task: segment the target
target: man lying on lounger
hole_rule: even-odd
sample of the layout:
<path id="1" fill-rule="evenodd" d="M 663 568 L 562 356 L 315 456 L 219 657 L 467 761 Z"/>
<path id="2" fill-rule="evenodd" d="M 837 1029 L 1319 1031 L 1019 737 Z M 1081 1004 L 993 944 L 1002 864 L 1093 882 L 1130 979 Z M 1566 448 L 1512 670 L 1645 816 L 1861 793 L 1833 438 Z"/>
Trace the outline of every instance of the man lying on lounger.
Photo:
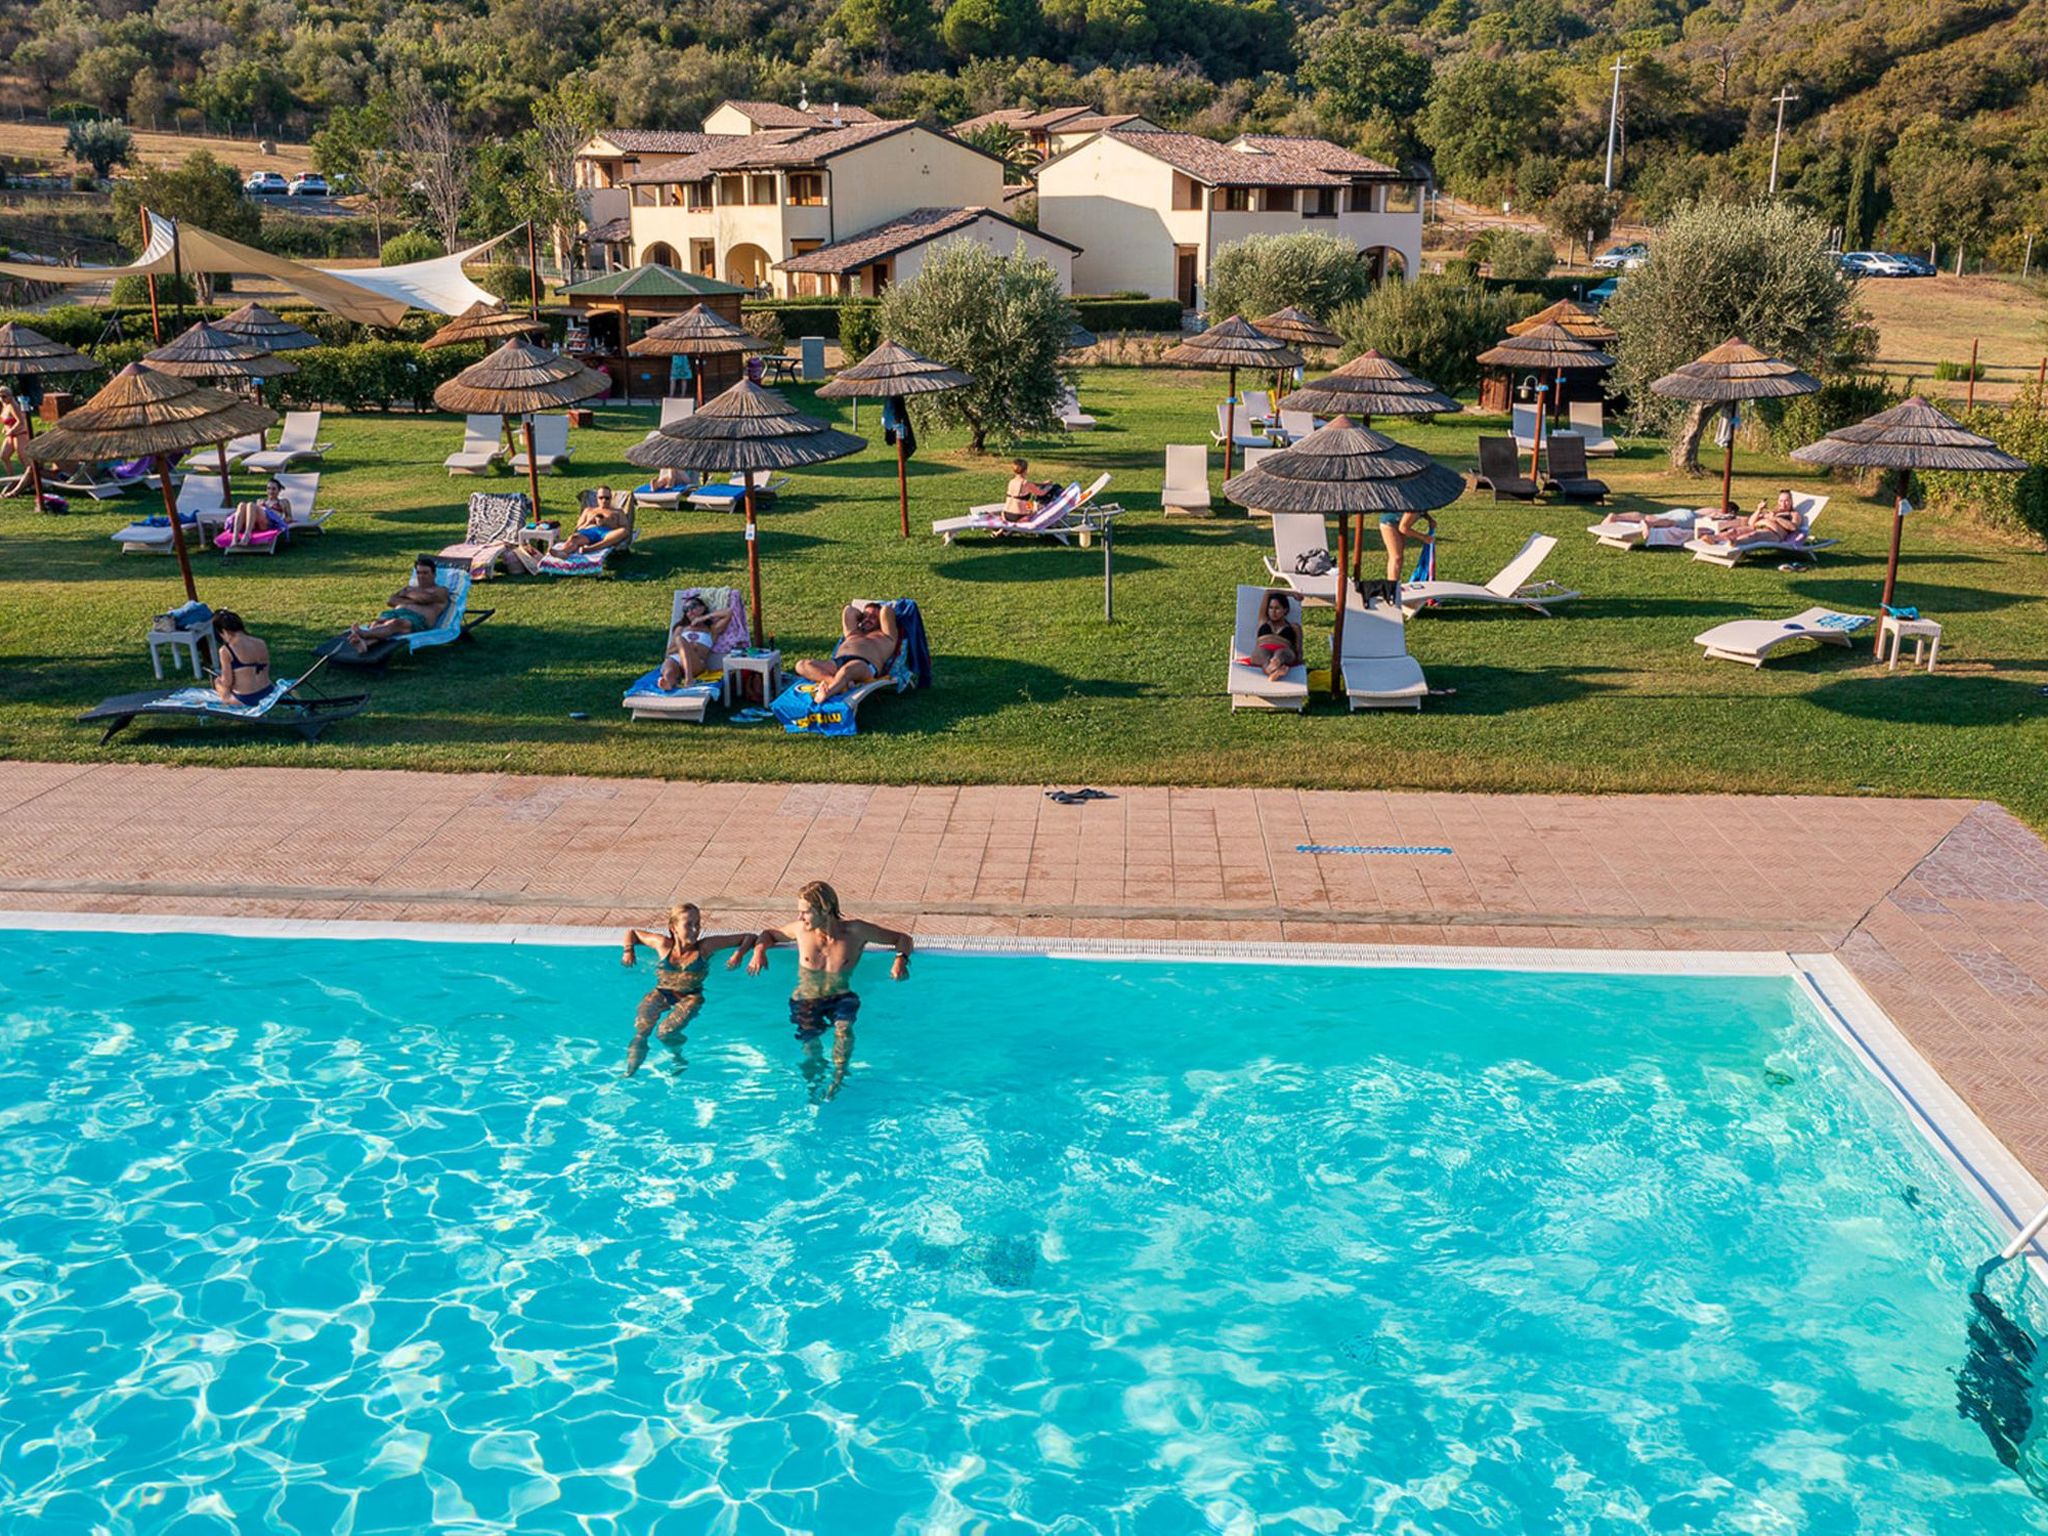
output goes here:
<path id="1" fill-rule="evenodd" d="M 451 600 L 451 593 L 436 582 L 437 567 L 432 557 L 422 554 L 416 560 L 411 584 L 401 588 L 388 599 L 389 606 L 373 621 L 351 625 L 346 636 L 349 645 L 359 653 L 366 653 L 374 643 L 402 635 L 420 633 L 433 628 L 445 613 Z"/>
<path id="2" fill-rule="evenodd" d="M 594 504 L 580 512 L 577 527 L 568 536 L 552 545 L 551 552 L 558 555 L 589 553 L 621 546 L 630 538 L 630 525 L 626 510 L 614 506 L 611 489 L 601 486 L 595 493 Z"/>
<path id="3" fill-rule="evenodd" d="M 843 640 L 829 661 L 805 659 L 796 663 L 795 673 L 813 684 L 813 697 L 820 704 L 839 693 L 881 677 L 893 661 L 899 641 L 898 626 L 892 606 L 872 602 L 864 606 L 849 603 L 842 613 Z"/>

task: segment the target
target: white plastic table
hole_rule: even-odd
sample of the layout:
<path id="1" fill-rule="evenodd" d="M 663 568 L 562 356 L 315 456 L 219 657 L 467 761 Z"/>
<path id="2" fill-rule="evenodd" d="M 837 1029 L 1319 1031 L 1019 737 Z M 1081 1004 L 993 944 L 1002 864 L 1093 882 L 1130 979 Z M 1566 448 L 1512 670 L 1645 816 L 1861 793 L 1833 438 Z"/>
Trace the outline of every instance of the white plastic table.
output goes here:
<path id="1" fill-rule="evenodd" d="M 178 670 L 180 651 L 189 659 L 190 669 L 195 680 L 203 676 L 201 644 L 211 648 L 215 642 L 212 620 L 210 619 L 200 628 L 161 631 L 153 629 L 148 632 L 147 642 L 154 675 L 159 680 L 164 677 L 162 654 L 165 649 L 172 651 L 172 671 Z"/>
<path id="2" fill-rule="evenodd" d="M 737 679 L 743 674 L 760 676 L 761 708 L 773 701 L 782 690 L 781 651 L 772 649 L 754 653 L 734 652 L 723 658 L 723 702 L 728 709 L 743 697 Z"/>
<path id="3" fill-rule="evenodd" d="M 1887 614 L 1882 616 L 1876 650 L 1877 659 L 1886 659 L 1889 640 L 1888 671 L 1897 669 L 1902 640 L 1911 637 L 1915 642 L 1914 666 L 1919 666 L 1924 658 L 1927 670 L 1933 671 L 1938 661 L 1942 626 L 1938 622 L 1925 619 L 1903 619 Z"/>

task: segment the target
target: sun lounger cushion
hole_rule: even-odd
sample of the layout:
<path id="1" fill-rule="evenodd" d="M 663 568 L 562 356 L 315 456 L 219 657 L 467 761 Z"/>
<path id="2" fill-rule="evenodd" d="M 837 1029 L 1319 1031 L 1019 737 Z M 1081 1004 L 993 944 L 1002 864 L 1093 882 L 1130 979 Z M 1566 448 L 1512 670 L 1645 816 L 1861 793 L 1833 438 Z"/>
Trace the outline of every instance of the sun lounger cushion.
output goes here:
<path id="1" fill-rule="evenodd" d="M 286 530 L 274 526 L 265 530 L 245 537 L 238 542 L 230 530 L 224 529 L 212 540 L 216 548 L 225 551 L 237 545 L 265 548 L 274 548 L 286 535 Z"/>

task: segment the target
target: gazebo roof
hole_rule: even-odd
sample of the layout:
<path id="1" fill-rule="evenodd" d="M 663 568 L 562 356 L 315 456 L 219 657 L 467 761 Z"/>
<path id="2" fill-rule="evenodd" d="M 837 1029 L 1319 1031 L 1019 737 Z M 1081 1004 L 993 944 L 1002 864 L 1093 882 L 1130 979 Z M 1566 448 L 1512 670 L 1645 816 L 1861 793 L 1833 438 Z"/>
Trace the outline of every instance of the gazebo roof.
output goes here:
<path id="1" fill-rule="evenodd" d="M 578 298 L 698 300 L 708 297 L 744 295 L 748 290 L 739 286 L 656 263 L 646 263 L 625 271 L 607 274 L 568 286 L 558 291 L 565 297 Z"/>
<path id="2" fill-rule="evenodd" d="M 1570 334 L 1592 345 L 1603 348 L 1619 340 L 1619 333 L 1596 315 L 1571 299 L 1561 299 L 1551 305 L 1508 327 L 1509 336 L 1519 336 L 1544 325 L 1556 325 Z"/>

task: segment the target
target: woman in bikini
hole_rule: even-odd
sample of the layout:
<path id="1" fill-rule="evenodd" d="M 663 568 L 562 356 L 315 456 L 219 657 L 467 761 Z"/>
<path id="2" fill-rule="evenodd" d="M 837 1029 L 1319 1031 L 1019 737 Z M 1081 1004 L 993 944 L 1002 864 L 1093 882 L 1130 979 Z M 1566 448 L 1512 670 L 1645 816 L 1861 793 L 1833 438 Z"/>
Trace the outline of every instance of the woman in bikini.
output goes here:
<path id="1" fill-rule="evenodd" d="M 26 407 L 11 390 L 0 386 L 0 467 L 12 466 L 17 461 L 25 462 L 25 448 L 29 440 L 30 426 Z"/>
<path id="2" fill-rule="evenodd" d="M 693 595 L 685 601 L 683 616 L 671 631 L 668 654 L 661 668 L 657 683 L 662 690 L 673 690 L 689 682 L 707 667 L 714 647 L 731 622 L 731 611 L 713 614 L 700 596 Z"/>
<path id="3" fill-rule="evenodd" d="M 274 477 L 268 481 L 263 499 L 257 502 L 244 502 L 237 506 L 227 525 L 231 544 L 243 544 L 260 534 L 275 531 L 284 536 L 290 527 L 291 510 L 280 480 Z"/>
<path id="4" fill-rule="evenodd" d="M 1270 679 L 1279 679 L 1302 662 L 1303 641 L 1300 629 L 1290 618 L 1290 602 L 1286 594 L 1270 590 L 1263 600 L 1263 617 L 1256 634 L 1257 655 L 1255 659 Z"/>
<path id="5" fill-rule="evenodd" d="M 735 968 L 757 937 L 752 933 L 701 935 L 701 913 L 695 904 L 681 903 L 668 910 L 666 930 L 627 929 L 621 962 L 630 969 L 636 963 L 638 946 L 644 944 L 655 951 L 658 963 L 656 983 L 636 1010 L 634 1037 L 629 1047 L 625 1075 L 634 1075 L 646 1058 L 650 1034 L 656 1034 L 670 1049 L 680 1069 L 683 1031 L 704 1005 L 703 991 L 710 955 L 726 948 L 733 951 L 726 968 Z"/>
<path id="6" fill-rule="evenodd" d="M 217 667 L 215 689 L 223 703 L 253 707 L 267 697 L 273 686 L 268 648 L 264 641 L 247 633 L 241 617 L 233 611 L 221 610 L 213 618 Z"/>

